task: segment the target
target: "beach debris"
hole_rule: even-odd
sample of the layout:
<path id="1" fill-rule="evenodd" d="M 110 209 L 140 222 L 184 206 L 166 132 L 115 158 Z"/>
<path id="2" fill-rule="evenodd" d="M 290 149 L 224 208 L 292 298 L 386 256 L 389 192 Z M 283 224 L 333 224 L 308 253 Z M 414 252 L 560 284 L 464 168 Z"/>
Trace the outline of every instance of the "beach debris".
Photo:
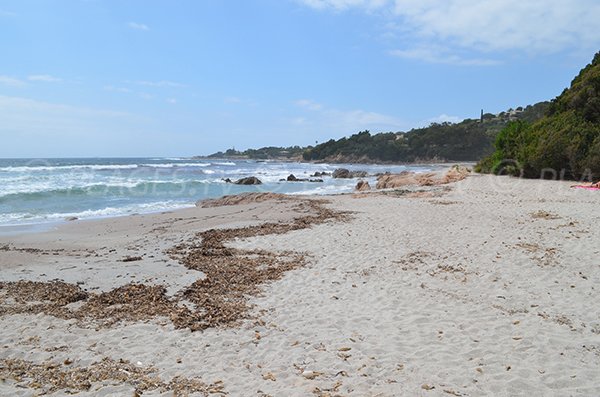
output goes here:
<path id="1" fill-rule="evenodd" d="M 234 239 L 286 233 L 330 221 L 342 221 L 347 219 L 348 214 L 325 208 L 326 200 L 294 199 L 300 216 L 288 222 L 266 223 L 243 228 L 213 229 L 202 232 L 167 251 L 170 256 L 190 269 L 201 271 L 205 276 L 182 290 L 175 297 L 168 297 L 164 286 L 129 283 L 102 293 L 85 292 L 79 285 L 66 283 L 62 281 L 36 282 L 30 281 L 0 282 L 0 315 L 23 313 L 30 314 L 42 313 L 64 319 L 75 319 L 83 326 L 109 327 L 120 322 L 148 321 L 157 317 L 168 318 L 176 328 L 188 328 L 193 331 L 222 326 L 232 326 L 248 316 L 251 307 L 248 302 L 249 297 L 260 292 L 262 285 L 281 278 L 286 272 L 304 265 L 306 261 L 305 254 L 297 252 L 272 252 L 261 250 L 241 250 L 227 247 L 226 243 Z M 79 302 L 75 308 L 69 304 Z"/>
<path id="2" fill-rule="evenodd" d="M 47 361 L 39 364 L 19 359 L 0 359 L 0 378 L 6 381 L 15 381 L 19 386 L 39 390 L 39 394 L 51 394 L 64 389 L 70 394 L 82 391 L 91 391 L 95 383 L 102 384 L 108 383 L 119 384 L 127 384 L 135 388 L 134 395 L 141 396 L 146 392 L 157 391 L 162 393 L 171 392 L 175 396 L 187 396 L 191 393 L 199 393 L 205 396 L 216 393 L 225 394 L 223 383 L 219 381 L 208 385 L 197 378 L 174 377 L 168 382 L 163 381 L 157 374 L 158 370 L 153 367 L 143 367 L 137 366 L 124 359 L 116 360 L 107 357 L 86 367 L 75 367 L 65 368 L 60 364 Z"/>
<path id="3" fill-rule="evenodd" d="M 143 258 L 140 256 L 127 256 L 123 258 L 122 257 L 121 262 L 126 262 L 141 261 Z"/>
<path id="4" fill-rule="evenodd" d="M 210 208 L 224 206 L 238 205 L 270 201 L 277 201 L 294 200 L 295 197 L 277 193 L 271 193 L 267 192 L 263 193 L 256 193 L 252 192 L 250 193 L 245 193 L 234 195 L 229 195 L 216 199 L 207 199 L 196 202 L 196 207 L 206 208 Z"/>
<path id="5" fill-rule="evenodd" d="M 549 212 L 543 210 L 539 210 L 530 214 L 532 218 L 537 219 L 542 219 L 549 220 L 558 219 L 562 218 L 559 215 Z"/>
<path id="6" fill-rule="evenodd" d="M 306 379 L 311 380 L 313 380 L 318 377 L 324 374 L 322 373 L 324 372 L 314 371 L 309 370 L 307 371 L 302 372 L 302 376 Z"/>
<path id="7" fill-rule="evenodd" d="M 262 181 L 256 177 L 254 176 L 250 176 L 252 177 L 247 177 L 239 179 L 232 183 L 242 185 L 258 185 L 262 184 Z"/>
<path id="8" fill-rule="evenodd" d="M 65 220 L 66 221 L 70 222 L 71 221 L 75 221 L 79 219 L 78 217 L 74 216 L 68 216 L 70 217 L 66 217 Z"/>
<path id="9" fill-rule="evenodd" d="M 305 228 L 332 220 L 344 220 L 348 215 L 324 207 L 326 201 L 305 199 L 299 203 L 298 210 L 306 210 L 308 214 L 288 222 L 266 223 L 254 226 L 231 229 L 212 229 L 199 233 L 189 241 L 176 246 L 168 252 L 171 257 L 191 269 L 201 271 L 206 277 L 195 282 L 180 293 L 181 297 L 195 304 L 200 309 L 192 319 L 184 317 L 175 322 L 176 326 L 199 330 L 217 326 L 230 326 L 247 317 L 250 307 L 247 302 L 249 296 L 258 293 L 261 285 L 281 278 L 285 272 L 303 266 L 306 262 L 304 254 L 295 252 L 285 252 L 275 253 L 262 250 L 240 250 L 227 247 L 224 243 L 234 239 L 285 233 Z"/>
<path id="10" fill-rule="evenodd" d="M 428 390 L 427 391 L 435 389 L 435 386 L 433 386 L 426 384 L 424 384 L 420 387 L 424 390 Z"/>

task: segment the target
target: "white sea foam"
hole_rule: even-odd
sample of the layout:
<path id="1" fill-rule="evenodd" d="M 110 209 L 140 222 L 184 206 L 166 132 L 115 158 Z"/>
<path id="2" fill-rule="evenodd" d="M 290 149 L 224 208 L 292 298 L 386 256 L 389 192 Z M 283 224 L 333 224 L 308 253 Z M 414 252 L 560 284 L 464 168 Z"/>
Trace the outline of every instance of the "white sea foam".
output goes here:
<path id="1" fill-rule="evenodd" d="M 25 166 L 18 166 L 0 167 L 0 172 L 25 173 L 31 172 L 52 171 L 60 172 L 67 170 L 120 170 L 135 169 L 140 167 L 157 168 L 195 167 L 208 167 L 212 163 L 144 163 L 142 164 L 98 164 L 76 165 L 41 165 L 37 166 L 33 165 Z"/>
<path id="2" fill-rule="evenodd" d="M 75 217 L 79 219 L 89 219 L 110 217 L 126 215 L 134 213 L 149 213 L 172 210 L 190 207 L 194 207 L 194 203 L 179 201 L 157 201 L 159 202 L 143 203 L 120 207 L 107 207 L 95 210 L 87 210 L 76 212 L 61 212 L 46 214 L 36 214 L 24 212 L 18 213 L 8 213 L 0 214 L 0 225 L 14 225 L 56 221 L 63 220 L 70 217 Z"/>
<path id="3" fill-rule="evenodd" d="M 233 162 L 217 162 L 213 164 L 217 165 L 230 166 L 234 166 L 237 164 Z"/>

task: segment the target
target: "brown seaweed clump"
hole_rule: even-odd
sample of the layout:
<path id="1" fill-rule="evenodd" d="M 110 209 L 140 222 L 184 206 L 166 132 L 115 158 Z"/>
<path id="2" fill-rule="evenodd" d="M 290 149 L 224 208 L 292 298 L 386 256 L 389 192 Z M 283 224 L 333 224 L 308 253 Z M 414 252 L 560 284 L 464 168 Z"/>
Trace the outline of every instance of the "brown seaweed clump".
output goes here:
<path id="1" fill-rule="evenodd" d="M 325 200 L 297 200 L 296 209 L 302 215 L 288 222 L 271 222 L 243 228 L 212 229 L 199 233 L 187 242 L 174 247 L 167 253 L 189 268 L 203 272 L 205 276 L 172 297 L 167 296 L 165 286 L 130 283 L 106 292 L 94 293 L 83 291 L 79 286 L 61 281 L 39 282 L 30 281 L 0 282 L 0 315 L 42 313 L 65 319 L 77 319 L 81 325 L 91 325 L 106 327 L 122 322 L 147 321 L 157 317 L 168 318 L 176 328 L 188 328 L 193 331 L 219 326 L 230 326 L 247 317 L 250 307 L 248 300 L 250 296 L 258 294 L 262 285 L 281 278 L 286 272 L 304 265 L 306 261 L 304 254 L 296 252 L 270 252 L 262 250 L 241 250 L 227 247 L 226 243 L 235 239 L 286 233 L 333 220 L 345 220 L 348 214 L 324 208 Z"/>
<path id="2" fill-rule="evenodd" d="M 71 393 L 90 390 L 94 383 L 101 383 L 111 382 L 115 384 L 128 384 L 135 388 L 134 396 L 139 396 L 148 391 L 172 392 L 174 396 L 187 396 L 191 393 L 200 393 L 205 396 L 216 393 L 225 394 L 223 384 L 220 380 L 211 384 L 207 384 L 196 378 L 174 377 L 168 383 L 159 378 L 155 367 L 139 367 L 126 360 L 116 360 L 105 358 L 100 361 L 94 363 L 87 367 L 65 367 L 71 363 L 66 362 L 62 364 L 49 362 L 39 364 L 19 359 L 0 359 L 0 378 L 4 381 L 9 379 L 17 383 L 21 387 L 36 389 L 42 394 L 50 394 L 60 390 L 67 390 Z"/>
<path id="3" fill-rule="evenodd" d="M 249 310 L 248 297 L 259 293 L 261 285 L 280 279 L 284 273 L 304 265 L 306 261 L 305 254 L 294 252 L 285 252 L 275 253 L 262 250 L 240 250 L 227 247 L 225 243 L 234 239 L 286 233 L 329 221 L 346 219 L 347 214 L 324 208 L 324 201 L 316 200 L 307 200 L 299 204 L 298 210 L 311 213 L 288 222 L 268 223 L 241 228 L 229 229 L 213 229 L 202 232 L 189 242 L 175 246 L 169 254 L 190 269 L 202 271 L 207 277 L 195 282 L 184 290 L 182 294 L 183 298 L 195 304 L 199 309 L 200 321 L 196 318 L 193 323 L 187 324 L 190 329 L 195 330 L 218 326 L 233 325 L 247 316 Z"/>
<path id="4" fill-rule="evenodd" d="M 77 285 L 66 283 L 62 281 L 55 280 L 48 282 L 27 281 L 9 282 L 0 282 L 0 297 L 3 301 L 0 307 L 0 315 L 11 314 L 18 314 L 22 313 L 27 314 L 52 313 L 57 317 L 64 318 L 70 318 L 74 316 L 73 312 L 64 306 L 87 299 L 89 295 Z"/>

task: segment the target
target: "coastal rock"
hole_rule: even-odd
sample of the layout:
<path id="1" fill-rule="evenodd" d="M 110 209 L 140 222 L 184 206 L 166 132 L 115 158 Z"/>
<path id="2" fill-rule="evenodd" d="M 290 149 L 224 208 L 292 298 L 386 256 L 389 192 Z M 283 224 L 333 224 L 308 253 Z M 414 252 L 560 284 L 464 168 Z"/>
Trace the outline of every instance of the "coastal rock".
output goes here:
<path id="1" fill-rule="evenodd" d="M 221 180 L 225 181 L 224 182 L 228 183 L 232 183 L 232 182 L 230 178 L 226 178 Z"/>
<path id="2" fill-rule="evenodd" d="M 377 177 L 376 189 L 397 188 L 410 185 L 425 186 L 436 186 L 456 182 L 465 179 L 471 171 L 468 168 L 456 165 L 447 170 L 447 172 L 443 174 L 437 173 L 417 173 L 405 171 L 398 174 L 383 174 Z"/>
<path id="3" fill-rule="evenodd" d="M 323 182 L 323 179 L 316 179 L 298 178 L 292 174 L 291 174 L 285 179 L 280 179 L 280 181 L 297 182 Z"/>
<path id="4" fill-rule="evenodd" d="M 72 216 L 68 216 L 70 217 L 66 217 L 65 220 L 66 221 L 75 221 L 79 219 L 78 217 Z"/>
<path id="5" fill-rule="evenodd" d="M 367 176 L 367 172 L 365 171 L 351 171 L 347 169 L 343 168 L 339 168 L 334 171 L 332 175 L 333 178 L 362 178 Z"/>
<path id="6" fill-rule="evenodd" d="M 427 185 L 433 175 L 434 174 L 417 174 L 413 172 L 404 171 L 398 174 L 384 174 L 377 177 L 377 181 L 376 188 L 379 189 L 394 188 L 398 188 L 410 185 L 421 185 L 423 181 L 423 185 Z"/>
<path id="7" fill-rule="evenodd" d="M 327 176 L 331 175 L 331 173 L 325 172 L 326 171 L 322 172 L 316 171 L 318 172 L 316 172 L 310 176 L 312 177 L 316 177 Z"/>
<path id="8" fill-rule="evenodd" d="M 239 179 L 238 180 L 234 182 L 234 184 L 243 185 L 258 185 L 262 184 L 262 181 L 256 177 L 252 176 L 251 177 L 247 177 Z"/>
<path id="9" fill-rule="evenodd" d="M 359 180 L 355 188 L 356 191 L 367 191 L 371 190 L 371 188 L 368 181 L 360 180 Z"/>
<path id="10" fill-rule="evenodd" d="M 347 169 L 341 168 L 339 168 L 335 170 L 332 175 L 333 178 L 350 178 L 350 171 Z"/>

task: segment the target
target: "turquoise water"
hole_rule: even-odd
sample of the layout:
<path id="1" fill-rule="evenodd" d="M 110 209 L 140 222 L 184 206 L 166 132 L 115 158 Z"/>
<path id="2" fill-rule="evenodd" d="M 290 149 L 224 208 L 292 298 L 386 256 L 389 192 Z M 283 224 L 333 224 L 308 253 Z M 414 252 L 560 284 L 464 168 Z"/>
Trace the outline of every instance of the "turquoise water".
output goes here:
<path id="1" fill-rule="evenodd" d="M 290 174 L 304 179 L 315 172 L 330 172 L 341 167 L 357 170 L 365 170 L 371 174 L 388 171 L 399 172 L 404 170 L 427 171 L 435 167 L 431 166 L 320 164 L 242 160 L 200 160 L 185 158 L 87 158 L 83 159 L 0 159 L 0 225 L 12 225 L 33 224 L 62 220 L 68 217 L 92 218 L 161 211 L 192 206 L 197 200 L 244 192 L 276 192 L 288 194 L 331 194 L 351 191 L 356 183 L 355 179 L 346 180 L 324 177 L 324 183 L 292 182 L 279 182 Z M 257 176 L 264 184 L 256 186 L 242 186 L 223 182 L 224 177 L 233 180 L 248 176 Z"/>

